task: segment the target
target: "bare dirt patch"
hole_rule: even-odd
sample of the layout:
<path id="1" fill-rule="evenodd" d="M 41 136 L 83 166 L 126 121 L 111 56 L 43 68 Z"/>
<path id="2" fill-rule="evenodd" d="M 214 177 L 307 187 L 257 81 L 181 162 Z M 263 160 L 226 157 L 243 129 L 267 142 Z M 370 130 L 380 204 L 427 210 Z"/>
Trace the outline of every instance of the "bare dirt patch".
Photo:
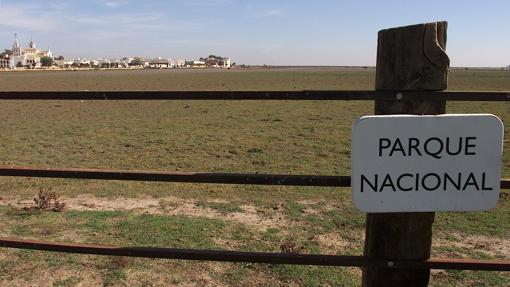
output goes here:
<path id="1" fill-rule="evenodd" d="M 290 223 L 285 219 L 283 214 L 273 210 L 265 210 L 258 209 L 254 206 L 250 205 L 242 205 L 241 207 L 245 212 L 236 212 L 229 215 L 226 217 L 229 219 L 240 223 L 257 227 L 260 231 L 265 231 L 269 228 L 281 228 L 289 225 Z M 269 214 L 266 217 L 265 214 Z"/>
<path id="2" fill-rule="evenodd" d="M 159 211 L 160 203 L 160 199 L 150 198 L 123 198 L 121 197 L 113 199 L 100 198 L 89 195 L 80 195 L 76 197 L 61 197 L 60 200 L 66 203 L 67 210 L 87 211 L 94 210 L 117 211 L 127 210 L 145 213 L 156 213 Z M 4 205 L 25 209 L 30 208 L 34 203 L 34 201 L 30 199 L 21 199 L 4 197 L 0 201 L 0 205 Z"/>
<path id="3" fill-rule="evenodd" d="M 335 209 L 340 209 L 341 207 L 335 204 L 329 204 L 323 201 L 317 200 L 308 199 L 304 200 L 299 200 L 295 202 L 297 203 L 304 206 L 303 211 L 304 214 L 316 215 L 320 215 L 323 212 Z"/>
<path id="4" fill-rule="evenodd" d="M 194 200 L 175 197 L 153 198 L 154 197 L 127 198 L 121 197 L 113 199 L 101 198 L 90 195 L 80 195 L 76 197 L 61 197 L 61 201 L 66 203 L 66 210 L 89 211 L 130 211 L 141 214 L 176 215 L 195 217 L 201 217 L 219 219 L 243 224 L 255 228 L 256 230 L 264 232 L 269 228 L 281 228 L 291 224 L 280 211 L 269 209 L 263 209 L 250 205 L 241 205 L 243 212 L 221 213 L 211 208 L 207 207 L 201 206 Z M 33 205 L 33 200 L 10 198 L 5 197 L 0 200 L 0 206 L 9 206 L 22 209 Z M 216 200 L 213 202 L 217 203 L 220 201 Z"/>
<path id="5" fill-rule="evenodd" d="M 0 286 L 40 286 L 44 287 L 59 286 L 71 286 L 69 285 L 61 285 L 68 281 L 74 281 L 73 286 L 101 286 L 102 281 L 98 273 L 86 269 L 78 271 L 76 270 L 72 271 L 68 269 L 64 268 L 49 270 L 45 268 L 37 268 L 34 266 L 29 271 L 28 268 L 21 270 L 20 268 L 20 272 L 28 272 L 23 276 L 19 276 L 16 278 L 4 278 L 0 279 Z"/>
<path id="6" fill-rule="evenodd" d="M 320 201 L 310 199 L 307 199 L 303 200 L 298 200 L 297 202 L 298 204 L 307 205 L 312 205 L 320 203 L 318 202 Z"/>
<path id="7" fill-rule="evenodd" d="M 342 253 L 347 247 L 352 246 L 352 242 L 349 241 L 338 234 L 334 233 L 328 233 L 326 234 L 320 234 L 314 237 L 314 240 L 320 245 L 321 249 L 321 251 L 329 253 Z"/>
<path id="8" fill-rule="evenodd" d="M 224 286 L 224 284 L 215 278 L 225 273 L 228 266 L 223 263 L 199 262 L 194 262 L 195 266 L 185 264 L 183 265 L 176 263 L 161 263 L 164 265 L 153 265 L 150 273 L 144 270 L 132 269 L 131 268 L 124 270 L 126 274 L 126 280 L 125 282 L 127 286 L 145 286 L 144 283 L 148 286 L 183 286 L 187 287 L 198 286 Z"/>
<path id="9" fill-rule="evenodd" d="M 361 279 L 362 275 L 362 269 L 357 267 L 349 267 L 347 268 L 346 268 L 348 273 L 352 275 L 354 278 Z"/>
<path id="10" fill-rule="evenodd" d="M 474 251 L 484 253 L 490 256 L 498 258 L 510 258 L 510 239 L 506 238 L 505 239 L 487 236 L 478 235 L 474 236 L 467 236 L 459 234 L 448 234 L 453 239 L 447 239 L 443 237 L 439 237 L 433 238 L 432 248 L 443 247 L 453 247 L 458 248 L 465 249 L 469 251 Z"/>

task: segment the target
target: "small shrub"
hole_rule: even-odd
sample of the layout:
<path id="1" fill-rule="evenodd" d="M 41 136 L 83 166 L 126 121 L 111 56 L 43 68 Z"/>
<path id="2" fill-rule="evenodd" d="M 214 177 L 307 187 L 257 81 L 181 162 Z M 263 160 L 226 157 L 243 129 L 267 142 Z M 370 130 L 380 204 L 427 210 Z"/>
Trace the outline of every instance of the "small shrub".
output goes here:
<path id="1" fill-rule="evenodd" d="M 299 247 L 297 243 L 292 241 L 286 241 L 282 243 L 281 242 L 280 248 L 282 253 L 299 254 L 303 249 L 303 247 Z"/>
<path id="2" fill-rule="evenodd" d="M 57 212 L 62 212 L 65 208 L 66 204 L 60 201 L 58 193 L 42 190 L 40 190 L 38 194 L 34 199 L 34 206 L 29 207 L 24 209 L 31 211 L 50 210 Z"/>

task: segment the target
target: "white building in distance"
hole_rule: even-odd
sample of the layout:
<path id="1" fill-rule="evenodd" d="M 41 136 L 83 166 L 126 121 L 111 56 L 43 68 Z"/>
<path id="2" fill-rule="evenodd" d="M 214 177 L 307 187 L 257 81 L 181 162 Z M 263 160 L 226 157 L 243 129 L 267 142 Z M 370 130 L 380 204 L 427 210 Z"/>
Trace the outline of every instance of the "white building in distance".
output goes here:
<path id="1" fill-rule="evenodd" d="M 27 48 L 22 49 L 16 33 L 15 36 L 15 40 L 12 47 L 12 53 L 9 58 L 9 68 L 23 67 L 34 68 L 40 67 L 40 58 L 45 57 L 54 58 L 50 49 L 46 50 L 42 50 L 37 48 L 35 43 L 32 39 Z"/>
<path id="2" fill-rule="evenodd" d="M 175 68 L 179 68 L 187 66 L 186 65 L 186 61 L 182 59 L 172 59 L 171 62 L 171 66 Z"/>
<path id="3" fill-rule="evenodd" d="M 224 68 L 231 68 L 232 64 L 231 63 L 231 59 L 229 58 L 223 58 L 222 61 L 222 65 L 220 65 Z"/>

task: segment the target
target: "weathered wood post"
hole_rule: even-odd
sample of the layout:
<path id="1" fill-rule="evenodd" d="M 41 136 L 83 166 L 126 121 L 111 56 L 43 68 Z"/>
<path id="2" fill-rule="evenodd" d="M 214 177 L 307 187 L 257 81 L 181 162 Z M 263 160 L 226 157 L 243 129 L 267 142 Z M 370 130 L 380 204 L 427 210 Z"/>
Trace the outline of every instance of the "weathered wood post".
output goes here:
<path id="1" fill-rule="evenodd" d="M 395 91 L 395 99 L 375 99 L 375 114 L 379 115 L 396 114 L 438 114 L 445 113 L 446 100 L 406 99 L 405 91 L 436 90 L 446 90 L 449 62 L 448 57 L 445 53 L 447 22 L 436 22 L 382 30 L 378 34 L 378 42 L 376 76 L 376 90 L 386 90 Z M 430 254 L 434 216 L 433 212 L 421 213 L 377 213 L 367 214 L 366 225 L 366 234 L 364 254 L 367 258 L 386 259 L 408 259 L 415 260 L 428 259 Z M 364 287 L 385 286 L 414 286 L 428 286 L 430 270 L 400 270 L 388 268 L 371 268 L 364 268 L 362 281 Z"/>

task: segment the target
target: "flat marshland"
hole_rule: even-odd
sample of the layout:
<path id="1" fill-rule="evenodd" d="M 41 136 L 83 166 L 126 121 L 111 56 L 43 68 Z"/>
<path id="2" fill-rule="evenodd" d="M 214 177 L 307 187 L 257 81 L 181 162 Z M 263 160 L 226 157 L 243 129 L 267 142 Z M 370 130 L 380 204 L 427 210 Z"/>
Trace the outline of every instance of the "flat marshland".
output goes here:
<path id="1" fill-rule="evenodd" d="M 2 100 L 0 110 L 0 165 L 64 168 L 99 168 L 178 171 L 272 173 L 342 175 L 350 175 L 351 125 L 359 116 L 373 114 L 373 103 L 364 101 L 30 101 Z M 292 242 L 296 251 L 306 253 L 361 255 L 363 248 L 365 215 L 353 208 L 349 188 L 278 187 L 166 183 L 0 177 L 0 236 L 66 242 L 95 243 L 127 246 L 147 246 L 280 252 L 281 243 Z M 5 249 L 0 249 L 0 286 L 349 286 L 359 286 L 361 271 L 357 268 L 320 267 L 106 257 Z M 373 69 L 296 68 L 292 69 L 89 71 L 0 72 L 0 91 L 138 90 L 291 90 L 322 89 L 373 90 L 375 75 Z M 510 197 L 508 191 L 503 191 L 497 208 L 486 212 L 437 213 L 434 228 L 432 257 L 510 259 Z M 456 70 L 450 73 L 449 90 L 510 91 L 510 71 Z M 432 270 L 431 286 L 509 286 L 509 273 Z M 458 102 L 448 104 L 448 113 L 494 113 L 506 124 L 510 124 L 510 102 Z M 66 205 L 63 212 L 34 210 L 34 199 L 40 191 L 57 194 Z M 510 177 L 510 132 L 505 132 L 502 177 Z"/>

